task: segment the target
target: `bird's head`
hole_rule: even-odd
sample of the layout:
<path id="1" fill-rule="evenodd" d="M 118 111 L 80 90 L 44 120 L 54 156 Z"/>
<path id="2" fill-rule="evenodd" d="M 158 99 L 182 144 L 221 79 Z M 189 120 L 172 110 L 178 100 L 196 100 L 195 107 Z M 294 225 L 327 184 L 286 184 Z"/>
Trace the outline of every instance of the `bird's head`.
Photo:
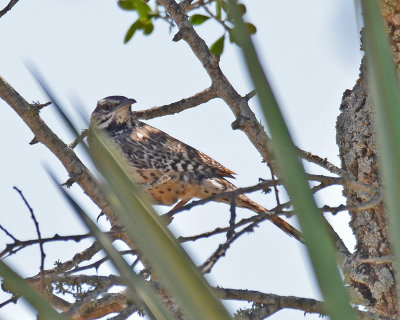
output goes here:
<path id="1" fill-rule="evenodd" d="M 100 129 L 105 129 L 112 123 L 118 124 L 127 122 L 131 117 L 132 113 L 130 108 L 132 104 L 136 102 L 134 99 L 127 98 L 123 96 L 110 96 L 102 99 L 98 101 L 97 105 L 91 116 L 90 123 Z"/>

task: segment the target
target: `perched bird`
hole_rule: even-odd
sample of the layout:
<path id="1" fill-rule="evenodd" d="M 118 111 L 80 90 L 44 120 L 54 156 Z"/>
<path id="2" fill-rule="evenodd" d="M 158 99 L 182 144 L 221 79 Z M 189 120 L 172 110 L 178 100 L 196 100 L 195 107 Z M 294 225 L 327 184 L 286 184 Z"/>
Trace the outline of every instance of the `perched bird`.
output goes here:
<path id="1" fill-rule="evenodd" d="M 137 101 L 122 96 L 109 96 L 99 101 L 91 116 L 90 125 L 104 131 L 119 147 L 132 169 L 133 179 L 144 187 L 146 191 L 153 199 L 156 204 L 171 205 L 177 203 L 174 209 L 181 207 L 194 197 L 202 199 L 223 192 L 237 190 L 236 186 L 224 178 L 233 178 L 233 171 L 225 167 L 207 155 L 159 130 L 138 120 L 131 110 L 131 105 Z M 265 213 L 267 209 L 242 194 L 236 197 L 235 202 L 238 207 L 247 208 L 257 213 Z M 277 215 L 271 215 L 269 220 L 289 235 L 301 240 L 301 233 Z M 230 204 L 231 199 L 227 197 L 214 200 Z"/>

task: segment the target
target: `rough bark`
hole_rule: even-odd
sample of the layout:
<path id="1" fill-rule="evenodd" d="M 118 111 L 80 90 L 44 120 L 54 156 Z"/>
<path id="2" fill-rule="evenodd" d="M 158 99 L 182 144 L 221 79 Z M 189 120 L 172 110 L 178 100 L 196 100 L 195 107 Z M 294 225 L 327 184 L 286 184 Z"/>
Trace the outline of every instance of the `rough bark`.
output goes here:
<path id="1" fill-rule="evenodd" d="M 390 261 L 386 263 L 373 263 L 383 257 L 391 256 L 391 249 L 384 206 L 383 203 L 373 209 L 362 211 L 350 211 L 351 219 L 350 225 L 358 242 L 352 259 L 348 259 L 346 269 L 346 277 L 361 302 L 373 312 L 394 319 L 400 316 L 397 300 L 394 271 Z M 348 90 L 344 93 L 340 109 L 341 113 L 337 120 L 337 143 L 339 147 L 342 168 L 349 171 L 361 182 L 378 187 L 380 183 L 376 137 L 374 129 L 374 115 L 372 109 L 372 101 L 369 95 L 366 68 L 366 60 L 363 59 L 360 70 L 360 76 L 352 90 Z M 400 59 L 399 50 L 400 26 L 400 5 L 398 1 L 380 1 L 382 13 L 388 25 L 388 32 L 391 40 L 395 63 L 399 65 Z M 365 196 L 362 192 L 346 187 L 343 194 L 347 199 L 348 205 L 356 205 L 365 200 Z M 369 259 L 369 263 L 360 262 L 361 259 Z"/>

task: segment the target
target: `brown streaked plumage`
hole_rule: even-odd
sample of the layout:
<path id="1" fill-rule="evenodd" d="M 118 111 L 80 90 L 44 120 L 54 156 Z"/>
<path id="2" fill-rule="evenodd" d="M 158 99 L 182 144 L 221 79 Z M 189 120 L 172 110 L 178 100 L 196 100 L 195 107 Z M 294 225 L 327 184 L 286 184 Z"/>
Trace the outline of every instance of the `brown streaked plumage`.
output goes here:
<path id="1" fill-rule="evenodd" d="M 91 116 L 91 125 L 104 130 L 119 147 L 131 166 L 133 179 L 142 185 L 158 205 L 172 205 L 177 203 L 174 208 L 182 206 L 194 198 L 206 198 L 214 194 L 229 191 L 233 191 L 238 188 L 224 178 L 233 178 L 233 171 L 225 167 L 207 155 L 161 131 L 138 120 L 129 106 L 137 101 L 121 96 L 110 96 L 99 101 Z M 300 232 L 278 216 L 274 215 L 269 218 L 274 224 L 288 234 L 302 241 Z M 236 205 L 259 213 L 268 212 L 265 208 L 243 195 L 238 195 L 236 199 Z M 222 198 L 215 201 L 230 203 L 230 199 Z"/>

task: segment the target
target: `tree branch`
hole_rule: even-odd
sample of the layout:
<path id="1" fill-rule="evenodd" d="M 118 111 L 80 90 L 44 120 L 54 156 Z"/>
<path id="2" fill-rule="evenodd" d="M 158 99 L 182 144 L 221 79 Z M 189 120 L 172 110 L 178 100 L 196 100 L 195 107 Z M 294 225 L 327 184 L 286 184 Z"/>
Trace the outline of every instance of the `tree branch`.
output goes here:
<path id="1" fill-rule="evenodd" d="M 174 38 L 175 41 L 183 39 L 187 42 L 194 53 L 202 64 L 209 76 L 212 82 L 212 86 L 216 89 L 217 95 L 225 101 L 236 117 L 235 128 L 239 128 L 245 132 L 251 142 L 256 148 L 262 156 L 265 161 L 269 163 L 270 157 L 268 147 L 268 137 L 262 125 L 257 120 L 254 113 L 249 106 L 246 97 L 241 97 L 237 91 L 233 87 L 223 73 L 219 66 L 219 59 L 211 54 L 207 45 L 203 39 L 196 32 L 188 20 L 185 12 L 175 0 L 159 0 L 159 3 L 165 7 L 169 14 L 176 23 L 179 29 L 178 33 Z"/>
<path id="2" fill-rule="evenodd" d="M 10 1 L 6 6 L 5 8 L 0 11 L 0 18 L 4 15 L 10 10 L 12 9 L 12 7 L 20 0 L 10 0 Z"/>
<path id="3" fill-rule="evenodd" d="M 41 118 L 36 107 L 30 104 L 0 76 L 0 96 L 8 105 L 14 109 L 21 118 L 29 127 L 37 140 L 47 147 L 61 162 L 67 171 L 70 177 L 73 177 L 83 190 L 98 206 L 108 217 L 113 226 L 118 225 L 117 217 L 112 213 L 111 209 L 105 199 L 103 194 L 99 188 L 97 183 L 86 167 L 76 155 L 73 150 L 66 145 L 47 125 Z"/>
<path id="4" fill-rule="evenodd" d="M 41 288 L 42 293 L 45 289 L 44 274 L 44 264 L 45 256 L 46 256 L 44 252 L 43 243 L 41 234 L 38 221 L 37 221 L 36 217 L 32 208 L 26 199 L 21 190 L 14 186 L 13 189 L 17 191 L 21 197 L 29 211 L 31 215 L 32 220 L 33 220 L 38 238 L 38 240 L 41 256 L 40 270 Z"/>
<path id="5" fill-rule="evenodd" d="M 146 110 L 134 112 L 137 118 L 142 119 L 152 119 L 152 118 L 175 114 L 187 109 L 195 107 L 199 105 L 207 102 L 217 97 L 217 93 L 214 87 L 212 86 L 188 98 L 185 98 L 173 103 L 166 105 L 151 108 Z"/>

